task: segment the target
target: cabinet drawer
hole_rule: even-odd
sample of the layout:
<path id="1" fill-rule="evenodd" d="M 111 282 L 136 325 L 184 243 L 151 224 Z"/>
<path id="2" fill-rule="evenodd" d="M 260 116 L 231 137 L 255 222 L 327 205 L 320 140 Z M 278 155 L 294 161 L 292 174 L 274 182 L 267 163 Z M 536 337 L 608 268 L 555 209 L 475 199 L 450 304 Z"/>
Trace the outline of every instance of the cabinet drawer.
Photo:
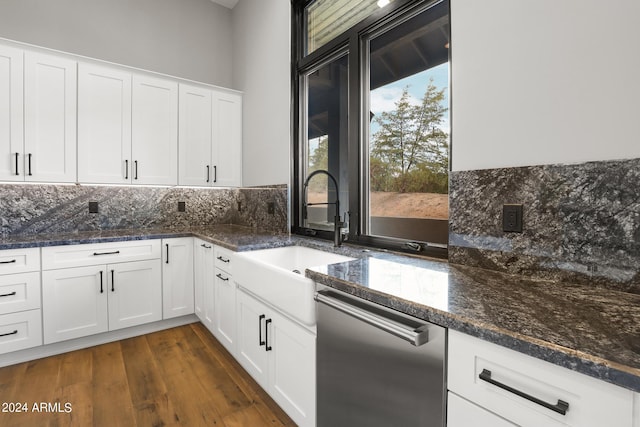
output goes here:
<path id="1" fill-rule="evenodd" d="M 135 261 L 160 258 L 161 252 L 161 243 L 159 239 L 150 240 L 128 241 L 105 243 L 47 247 L 42 249 L 42 269 L 46 270 L 123 262 Z"/>
<path id="2" fill-rule="evenodd" d="M 229 274 L 233 274 L 232 268 L 234 253 L 233 251 L 215 245 L 215 267 L 220 269 Z"/>
<path id="3" fill-rule="evenodd" d="M 35 309 L 40 308 L 40 272 L 21 273 L 20 274 L 0 276 L 0 314 L 4 314 Z"/>
<path id="4" fill-rule="evenodd" d="M 40 309 L 1 315 L 0 316 L 0 354 L 42 345 L 42 337 L 41 314 Z"/>
<path id="5" fill-rule="evenodd" d="M 27 248 L 25 249 L 18 249 L 4 250 L 0 251 L 0 275 L 39 271 L 40 267 L 40 248 Z"/>
<path id="6" fill-rule="evenodd" d="M 630 426 L 633 409 L 633 393 L 629 390 L 584 375 L 532 357 L 455 331 L 449 331 L 448 372 L 448 382 L 449 390 L 514 423 L 523 426 L 555 426 L 559 424 L 580 427 L 611 425 Z M 507 390 L 480 378 L 484 371 L 483 377 L 508 386 L 531 397 L 539 399 L 538 403 Z M 560 407 L 564 401 L 568 404 L 565 416 L 544 406 L 541 402 Z"/>
<path id="7" fill-rule="evenodd" d="M 447 399 L 447 427 L 466 427 L 470 426 L 477 427 L 515 427 L 515 424 L 511 423 L 484 409 L 450 392 L 449 391 Z"/>

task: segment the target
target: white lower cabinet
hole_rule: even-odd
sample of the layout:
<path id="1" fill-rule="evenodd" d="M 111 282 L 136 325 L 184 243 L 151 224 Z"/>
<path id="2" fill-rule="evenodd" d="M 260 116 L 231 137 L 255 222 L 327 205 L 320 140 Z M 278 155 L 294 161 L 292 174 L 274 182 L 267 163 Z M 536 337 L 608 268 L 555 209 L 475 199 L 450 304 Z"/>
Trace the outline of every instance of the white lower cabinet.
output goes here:
<path id="1" fill-rule="evenodd" d="M 156 321 L 162 320 L 162 278 L 160 260 L 160 241 L 151 240 L 144 242 L 128 242 L 50 247 L 42 248 L 42 307 L 44 338 L 45 344 L 67 340 Z"/>
<path id="2" fill-rule="evenodd" d="M 249 295 L 240 288 L 237 294 L 237 358 L 240 363 L 294 421 L 301 426 L 315 426 L 315 358 L 316 338 L 315 334 Z"/>
<path id="3" fill-rule="evenodd" d="M 214 314 L 213 335 L 233 354 L 235 354 L 236 330 L 236 291 L 237 287 L 230 274 L 216 267 L 214 286 Z"/>
<path id="4" fill-rule="evenodd" d="M 448 392 L 447 403 L 447 427 L 514 427 L 516 425 L 462 398 L 451 392 Z"/>
<path id="5" fill-rule="evenodd" d="M 214 254 L 213 245 L 200 239 L 194 239 L 194 287 L 195 313 L 204 325 L 211 331 L 213 331 L 214 319 L 214 283 L 215 279 Z"/>
<path id="6" fill-rule="evenodd" d="M 450 330 L 448 345 L 448 382 L 449 396 L 456 395 L 467 400 L 460 403 L 455 396 L 449 403 L 448 419 L 454 421 L 448 426 L 473 425 L 503 425 L 496 422 L 465 424 L 465 410 L 489 411 L 476 419 L 489 419 L 493 416 L 522 427 L 568 426 L 579 427 L 599 427 L 604 426 L 631 427 L 634 410 L 634 392 L 611 384 L 459 332 Z"/>
<path id="7" fill-rule="evenodd" d="M 163 287 L 163 319 L 166 319 L 194 313 L 194 274 L 193 237 L 180 238 L 163 239 L 162 250 L 162 265 L 163 275 L 162 279 Z"/>

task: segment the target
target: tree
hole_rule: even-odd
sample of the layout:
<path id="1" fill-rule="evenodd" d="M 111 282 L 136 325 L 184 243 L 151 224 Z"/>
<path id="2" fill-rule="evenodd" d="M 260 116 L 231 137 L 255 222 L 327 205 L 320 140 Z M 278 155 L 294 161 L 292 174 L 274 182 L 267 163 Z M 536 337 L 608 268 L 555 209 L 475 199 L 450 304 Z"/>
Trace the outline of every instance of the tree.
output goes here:
<path id="1" fill-rule="evenodd" d="M 448 109 L 442 105 L 445 88 L 438 89 L 431 78 L 420 105 L 412 105 L 409 98 L 408 87 L 404 87 L 401 98 L 395 103 L 395 111 L 383 112 L 374 119 L 380 128 L 372 137 L 370 156 L 371 191 L 432 192 L 446 193 L 448 177 L 448 134 L 441 129 L 444 116 Z"/>

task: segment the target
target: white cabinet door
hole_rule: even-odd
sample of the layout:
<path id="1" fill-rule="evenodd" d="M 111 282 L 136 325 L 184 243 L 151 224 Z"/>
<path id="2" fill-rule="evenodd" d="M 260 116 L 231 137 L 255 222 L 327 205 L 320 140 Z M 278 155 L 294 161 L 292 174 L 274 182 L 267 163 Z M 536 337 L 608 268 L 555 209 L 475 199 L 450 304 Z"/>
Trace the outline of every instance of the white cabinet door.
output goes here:
<path id="1" fill-rule="evenodd" d="M 269 350 L 269 372 L 270 394 L 273 398 L 299 426 L 314 426 L 316 417 L 315 411 L 316 401 L 316 336 L 291 320 L 272 311 L 268 319 L 266 346 Z"/>
<path id="2" fill-rule="evenodd" d="M 156 260 L 141 261 L 108 265 L 108 296 L 109 330 L 114 330 L 155 321 L 162 320 L 162 291 L 160 262 Z"/>
<path id="3" fill-rule="evenodd" d="M 212 128 L 212 97 L 211 90 L 198 87 L 180 84 L 179 91 L 179 185 L 200 186 L 210 186 L 213 180 L 213 171 L 211 162 Z"/>
<path id="4" fill-rule="evenodd" d="M 24 94 L 24 124 L 25 128 L 24 141 L 26 180 L 42 182 L 76 182 L 76 99 L 77 71 L 76 62 L 63 58 L 29 52 L 25 52 Z"/>
<path id="5" fill-rule="evenodd" d="M 478 427 L 514 427 L 515 425 L 492 413 L 481 408 L 454 394 L 449 391 L 447 403 L 447 427 L 467 427 L 471 426 Z"/>
<path id="6" fill-rule="evenodd" d="M 193 238 L 183 238 L 163 239 L 163 263 L 162 261 L 163 272 L 162 278 L 163 284 L 163 319 L 171 318 L 194 313 L 194 269 L 193 246 Z"/>
<path id="7" fill-rule="evenodd" d="M 23 54 L 21 50 L 8 47 L 0 46 L 0 168 L 0 181 L 24 181 L 23 155 Z"/>
<path id="8" fill-rule="evenodd" d="M 195 313 L 204 325 L 212 332 L 214 327 L 214 253 L 212 244 L 199 240 L 194 240 L 194 251 L 195 255 L 194 260 L 195 309 Z"/>
<path id="9" fill-rule="evenodd" d="M 226 187 L 241 186 L 242 182 L 242 95 L 215 91 L 213 91 L 213 164 L 214 168 L 213 175 L 213 185 Z"/>
<path id="10" fill-rule="evenodd" d="M 131 73 L 105 67 L 80 63 L 78 69 L 78 181 L 84 183 L 115 183 L 119 184 L 131 182 Z"/>
<path id="11" fill-rule="evenodd" d="M 134 184 L 178 185 L 178 86 L 176 82 L 147 76 L 133 75 L 132 102 L 132 152 L 133 168 L 131 172 Z"/>
<path id="12" fill-rule="evenodd" d="M 44 331 L 44 343 L 47 344 L 108 331 L 107 292 L 106 266 L 91 266 L 47 271 L 42 272 L 42 307 Z"/>
<path id="13" fill-rule="evenodd" d="M 214 308 L 214 335 L 227 349 L 230 353 L 235 355 L 236 329 L 236 285 L 232 277 L 228 273 L 216 268 L 215 283 Z"/>
<path id="14" fill-rule="evenodd" d="M 265 305 L 250 296 L 240 289 L 237 294 L 237 307 L 236 311 L 237 321 L 237 339 L 236 356 L 238 361 L 263 388 L 268 391 L 268 354 L 266 350 L 266 344 L 265 327 L 267 316 L 270 311 Z"/>

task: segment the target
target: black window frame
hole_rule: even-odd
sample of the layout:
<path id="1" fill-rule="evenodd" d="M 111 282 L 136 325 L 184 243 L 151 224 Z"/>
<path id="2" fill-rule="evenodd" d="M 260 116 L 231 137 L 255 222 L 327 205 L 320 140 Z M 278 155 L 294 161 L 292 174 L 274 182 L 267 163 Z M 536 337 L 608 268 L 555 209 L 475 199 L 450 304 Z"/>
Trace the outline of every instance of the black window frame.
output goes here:
<path id="1" fill-rule="evenodd" d="M 406 244 L 412 240 L 362 234 L 363 225 L 361 216 L 366 210 L 363 194 L 363 180 L 365 143 L 364 132 L 368 132 L 368 126 L 361 111 L 365 92 L 365 84 L 368 84 L 368 72 L 363 65 L 366 57 L 367 37 L 385 27 L 407 19 L 444 0 L 395 0 L 312 52 L 305 56 L 306 36 L 305 7 L 315 0 L 292 0 L 292 143 L 291 184 L 291 230 L 292 234 L 311 235 L 333 241 L 333 232 L 304 228 L 300 222 L 302 215 L 302 185 L 306 177 L 301 175 L 304 162 L 304 155 L 302 149 L 301 119 L 304 112 L 304 94 L 301 87 L 302 76 L 311 70 L 327 63 L 341 52 L 347 52 L 348 56 L 349 89 L 348 98 L 348 154 L 349 176 L 358 178 L 349 180 L 349 199 L 346 204 L 349 208 L 349 228 L 347 242 L 365 246 L 446 259 L 448 255 L 447 245 L 431 244 L 427 242 L 419 242 L 419 251 Z M 452 134 L 450 128 L 449 137 L 449 172 L 451 170 Z M 451 48 L 449 48 L 449 73 L 451 77 Z M 449 122 L 451 127 L 451 105 L 449 106 L 450 117 Z M 449 79 L 449 95 L 451 92 L 451 79 Z"/>

